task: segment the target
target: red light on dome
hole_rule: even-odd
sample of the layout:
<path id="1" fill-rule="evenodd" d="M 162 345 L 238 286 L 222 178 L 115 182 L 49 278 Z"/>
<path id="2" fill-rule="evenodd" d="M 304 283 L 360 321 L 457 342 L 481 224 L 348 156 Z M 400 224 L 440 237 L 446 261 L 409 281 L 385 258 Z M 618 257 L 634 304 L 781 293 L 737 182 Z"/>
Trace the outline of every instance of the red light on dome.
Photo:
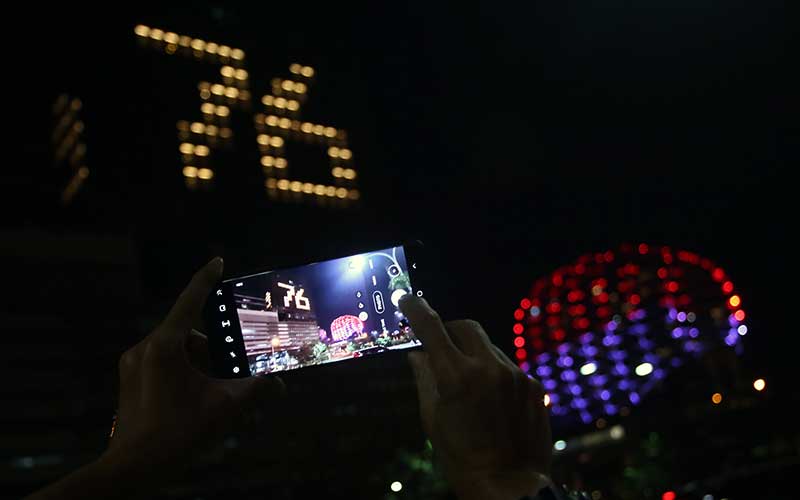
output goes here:
<path id="1" fill-rule="evenodd" d="M 561 307 L 560 303 L 556 302 L 551 302 L 547 307 L 547 311 L 551 314 L 556 314 L 560 312 L 561 311 Z"/>
<path id="2" fill-rule="evenodd" d="M 700 262 L 701 267 L 706 270 L 710 270 L 713 266 L 713 264 L 711 260 L 706 258 L 702 258 Z"/>
<path id="3" fill-rule="evenodd" d="M 673 293 L 677 292 L 679 287 L 677 282 L 675 281 L 670 281 L 666 286 L 667 291 Z"/>
<path id="4" fill-rule="evenodd" d="M 723 269 L 719 268 L 715 268 L 712 272 L 712 279 L 715 281 L 720 282 L 724 280 L 725 278 L 725 273 Z"/>
<path id="5" fill-rule="evenodd" d="M 551 327 L 557 326 L 560 322 L 561 321 L 559 317 L 557 316 L 549 316 L 547 319 L 547 325 Z"/>
<path id="6" fill-rule="evenodd" d="M 514 334 L 518 335 L 522 334 L 524 329 L 522 324 L 518 323 L 517 323 L 513 326 L 513 330 Z"/>
<path id="7" fill-rule="evenodd" d="M 529 333 L 534 336 L 539 336 L 541 333 L 541 327 L 539 326 L 535 326 L 528 329 Z"/>
<path id="8" fill-rule="evenodd" d="M 613 252 L 609 250 L 603 255 L 605 262 L 609 263 L 613 261 L 614 259 L 614 254 Z"/>
<path id="9" fill-rule="evenodd" d="M 609 307 L 600 307 L 596 309 L 596 314 L 598 317 L 603 318 L 607 317 L 611 315 L 611 311 Z"/>
<path id="10" fill-rule="evenodd" d="M 602 253 L 597 253 L 596 255 L 595 253 L 594 259 L 597 264 L 600 264 L 604 262 L 604 258 Z"/>
<path id="11" fill-rule="evenodd" d="M 678 299 L 678 304 L 682 306 L 685 306 L 691 303 L 691 297 L 687 294 L 682 294 Z"/>
<path id="12" fill-rule="evenodd" d="M 660 279 L 666 279 L 668 275 L 668 272 L 666 268 L 662 267 L 658 269 L 657 274 Z"/>
<path id="13" fill-rule="evenodd" d="M 565 339 L 566 335 L 565 331 L 562 329 L 558 329 L 553 331 L 551 336 L 554 340 L 558 341 L 562 341 Z"/>
<path id="14" fill-rule="evenodd" d="M 515 347 L 520 348 L 524 346 L 525 345 L 525 341 L 524 337 L 519 336 L 514 339 L 514 343 Z"/>
<path id="15" fill-rule="evenodd" d="M 586 269 L 585 265 L 581 263 L 580 263 L 576 265 L 575 264 L 574 270 L 575 274 L 580 275 L 584 274 Z"/>
<path id="16" fill-rule="evenodd" d="M 590 323 L 588 319 L 586 318 L 580 318 L 576 320 L 578 330 L 579 329 L 586 329 L 589 327 Z"/>
<path id="17" fill-rule="evenodd" d="M 740 322 L 744 320 L 746 316 L 745 312 L 743 310 L 739 310 L 734 313 L 734 314 L 735 319 Z"/>
<path id="18" fill-rule="evenodd" d="M 649 247 L 647 244 L 643 243 L 641 243 L 638 247 L 638 252 L 642 255 L 644 255 L 648 253 L 649 251 Z"/>
<path id="19" fill-rule="evenodd" d="M 732 282 L 731 281 L 727 281 L 723 283 L 722 288 L 723 293 L 727 294 L 732 292 L 734 288 L 734 286 Z"/>
<path id="20" fill-rule="evenodd" d="M 552 277 L 552 281 L 553 285 L 559 287 L 563 285 L 563 277 L 559 274 L 554 274 Z"/>
<path id="21" fill-rule="evenodd" d="M 525 312 L 521 309 L 516 309 L 514 312 L 514 318 L 519 321 L 523 319 L 525 315 Z"/>
<path id="22" fill-rule="evenodd" d="M 741 302 L 741 298 L 737 295 L 733 295 L 729 298 L 728 302 L 730 307 L 734 308 L 739 306 Z"/>
<path id="23" fill-rule="evenodd" d="M 632 294 L 629 299 L 629 302 L 634 305 L 638 305 L 641 301 L 641 300 L 640 296 L 636 294 Z"/>
<path id="24" fill-rule="evenodd" d="M 676 493 L 672 491 L 668 491 L 662 494 L 662 500 L 675 500 L 676 498 Z"/>
<path id="25" fill-rule="evenodd" d="M 515 354 L 517 359 L 519 360 L 523 360 L 527 358 L 527 352 L 525 349 L 519 348 L 521 349 L 517 349 Z"/>
<path id="26" fill-rule="evenodd" d="M 671 264 L 673 261 L 673 257 L 670 253 L 666 253 L 662 256 L 665 264 Z"/>
<path id="27" fill-rule="evenodd" d="M 520 307 L 525 310 L 529 310 L 532 306 L 532 302 L 527 298 L 523 298 L 520 302 Z"/>
<path id="28" fill-rule="evenodd" d="M 583 292 L 579 290 L 573 290 L 568 293 L 567 297 L 569 302 L 576 302 L 582 299 L 584 296 Z"/>
<path id="29" fill-rule="evenodd" d="M 540 351 L 542 350 L 544 345 L 542 340 L 540 338 L 536 338 L 535 340 L 534 338 L 533 344 L 534 348 Z"/>
<path id="30" fill-rule="evenodd" d="M 609 299 L 609 294 L 605 292 L 601 292 L 596 298 L 598 303 L 607 303 Z"/>

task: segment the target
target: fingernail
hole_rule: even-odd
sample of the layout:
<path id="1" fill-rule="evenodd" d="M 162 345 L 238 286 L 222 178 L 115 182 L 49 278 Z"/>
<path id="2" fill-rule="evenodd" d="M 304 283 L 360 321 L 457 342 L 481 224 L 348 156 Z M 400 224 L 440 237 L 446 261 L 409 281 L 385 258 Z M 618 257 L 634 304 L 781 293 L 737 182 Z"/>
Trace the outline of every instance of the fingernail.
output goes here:
<path id="1" fill-rule="evenodd" d="M 214 269 L 217 274 L 221 274 L 224 266 L 224 262 L 222 257 L 216 256 L 211 262 L 212 264 Z"/>

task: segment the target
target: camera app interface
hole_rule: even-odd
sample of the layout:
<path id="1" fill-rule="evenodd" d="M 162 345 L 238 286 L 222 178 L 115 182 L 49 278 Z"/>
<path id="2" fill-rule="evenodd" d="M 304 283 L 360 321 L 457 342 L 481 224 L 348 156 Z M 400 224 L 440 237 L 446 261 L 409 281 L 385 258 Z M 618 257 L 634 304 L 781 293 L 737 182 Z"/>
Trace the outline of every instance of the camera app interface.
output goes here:
<path id="1" fill-rule="evenodd" d="M 391 350 L 409 348 L 420 344 L 412 332 L 406 319 L 397 307 L 400 297 L 413 292 L 403 247 L 400 246 L 279 271 L 273 271 L 230 280 L 234 301 L 251 373 L 257 375 L 371 355 Z"/>

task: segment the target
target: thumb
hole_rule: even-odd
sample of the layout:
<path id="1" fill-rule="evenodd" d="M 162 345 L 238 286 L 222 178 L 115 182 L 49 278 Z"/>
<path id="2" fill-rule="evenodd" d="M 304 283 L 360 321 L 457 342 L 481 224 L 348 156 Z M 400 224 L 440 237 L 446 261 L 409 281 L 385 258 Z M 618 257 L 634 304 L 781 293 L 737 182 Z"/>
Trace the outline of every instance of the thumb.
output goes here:
<path id="1" fill-rule="evenodd" d="M 417 351 L 409 353 L 408 358 L 410 364 L 415 378 L 419 402 L 420 413 L 423 429 L 430 438 L 433 426 L 435 414 L 435 406 L 438 399 L 438 393 L 436 381 L 427 353 Z"/>
<path id="2" fill-rule="evenodd" d="M 254 409 L 271 398 L 283 397 L 286 391 L 285 384 L 281 378 L 274 376 L 265 377 L 261 376 L 253 376 L 245 378 L 225 380 L 225 382 L 231 395 L 240 408 L 244 410 Z"/>

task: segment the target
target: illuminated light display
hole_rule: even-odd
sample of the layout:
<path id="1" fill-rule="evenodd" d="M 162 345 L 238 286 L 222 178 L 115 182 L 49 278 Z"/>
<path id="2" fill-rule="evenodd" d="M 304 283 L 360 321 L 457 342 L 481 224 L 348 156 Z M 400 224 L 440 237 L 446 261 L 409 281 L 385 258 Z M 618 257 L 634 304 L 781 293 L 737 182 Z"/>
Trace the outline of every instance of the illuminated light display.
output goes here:
<path id="1" fill-rule="evenodd" d="M 358 317 L 350 315 L 342 315 L 333 320 L 330 326 L 330 331 L 334 341 L 342 341 L 361 334 L 364 328 L 364 324 Z"/>
<path id="2" fill-rule="evenodd" d="M 70 173 L 70 178 L 62 192 L 60 197 L 62 205 L 68 205 L 74 198 L 88 177 L 90 172 L 85 163 L 87 150 L 83 135 L 85 131 L 85 125 L 79 116 L 84 104 L 78 97 L 72 97 L 67 94 L 61 94 L 56 100 L 53 105 L 54 125 L 52 135 L 54 165 L 60 169 L 67 169 Z"/>
<path id="3" fill-rule="evenodd" d="M 691 252 L 642 243 L 637 245 L 624 245 L 612 251 L 584 255 L 535 282 L 530 292 L 513 311 L 513 342 L 518 365 L 527 373 L 540 379 L 551 400 L 551 410 L 554 415 L 570 416 L 587 424 L 608 416 L 621 415 L 626 407 L 638 405 L 669 373 L 691 360 L 715 349 L 729 349 L 737 355 L 743 354 L 743 339 L 749 332 L 741 293 L 737 293 L 727 274 L 710 260 Z M 523 346 L 528 350 L 525 358 L 518 357 Z"/>

